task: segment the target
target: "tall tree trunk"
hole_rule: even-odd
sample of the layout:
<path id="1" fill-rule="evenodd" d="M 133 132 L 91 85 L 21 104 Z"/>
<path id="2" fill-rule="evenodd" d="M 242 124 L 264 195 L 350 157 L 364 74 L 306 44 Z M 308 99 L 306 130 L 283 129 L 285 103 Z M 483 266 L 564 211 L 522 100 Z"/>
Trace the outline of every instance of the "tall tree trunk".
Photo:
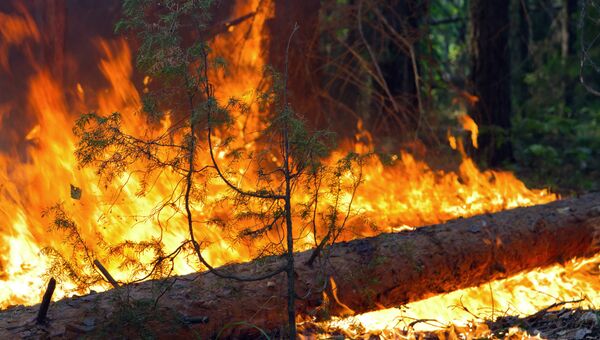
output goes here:
<path id="1" fill-rule="evenodd" d="M 62 83 L 64 79 L 65 65 L 65 53 L 67 33 L 67 4 L 66 0 L 46 0 L 42 1 L 38 0 L 36 7 L 40 9 L 37 13 L 39 16 L 39 28 L 42 35 L 43 43 L 41 51 L 41 60 L 53 74 L 55 80 Z"/>
<path id="2" fill-rule="evenodd" d="M 285 46 L 296 22 L 299 26 L 299 30 L 294 36 L 290 46 L 288 75 L 290 96 L 289 100 L 295 110 L 307 117 L 310 122 L 318 126 L 324 125 L 324 117 L 320 113 L 320 106 L 315 98 L 319 97 L 317 91 L 320 78 L 316 71 L 319 65 L 316 57 L 318 52 L 318 28 L 320 4 L 320 0 L 291 1 L 283 0 L 275 0 L 275 16 L 267 23 L 270 36 L 269 61 L 280 73 L 284 70 Z"/>
<path id="3" fill-rule="evenodd" d="M 480 128 L 479 147 L 481 160 L 492 166 L 497 166 L 504 161 L 512 159 L 512 150 L 509 135 L 511 125 L 510 64 L 510 55 L 508 46 L 510 21 L 509 16 L 509 0 L 499 0 L 495 1 L 483 0 L 471 0 L 470 7 L 470 12 L 472 23 L 472 67 L 471 80 L 473 88 L 473 92 L 479 99 L 473 110 L 473 118 Z"/>
<path id="4" fill-rule="evenodd" d="M 565 41 L 564 40 L 563 54 L 566 70 L 570 69 L 570 64 L 574 62 L 577 55 L 577 48 L 576 44 L 577 36 L 577 23 L 576 19 L 578 8 L 578 0 L 565 0 L 565 19 L 566 33 L 564 37 Z M 577 81 L 576 77 L 570 77 L 569 73 L 565 74 L 564 95 L 565 107 L 572 108 L 574 103 L 574 92 L 575 84 Z"/>
<path id="5" fill-rule="evenodd" d="M 384 113 L 389 117 L 375 118 L 379 123 L 374 125 L 377 132 L 379 126 L 389 130 L 385 132 L 397 135 L 398 131 L 407 132 L 410 137 L 414 136 L 413 132 L 417 130 L 422 117 L 420 98 L 417 75 L 419 71 L 419 64 L 418 57 L 411 55 L 411 50 L 415 55 L 418 51 L 417 46 L 422 34 L 421 28 L 422 20 L 426 18 L 429 7 L 428 1 L 420 0 L 396 1 L 385 2 L 378 6 L 378 10 L 385 16 L 387 34 L 386 32 L 382 37 L 380 32 L 375 32 L 374 37 L 380 37 L 369 43 L 375 46 L 382 45 L 385 49 L 378 61 L 382 72 L 384 80 L 395 103 L 391 103 L 389 98 L 383 104 L 386 109 Z"/>
<path id="6" fill-rule="evenodd" d="M 405 126 L 397 126 L 391 118 L 386 119 L 386 125 L 393 127 L 391 133 L 397 135 L 398 131 L 413 133 L 419 128 L 420 116 L 420 110 L 419 95 L 415 70 L 418 74 L 419 64 L 418 59 L 413 61 L 406 45 L 407 42 L 415 52 L 421 35 L 421 24 L 428 11 L 428 1 L 418 0 L 396 0 L 381 8 L 383 14 L 393 30 L 403 37 L 404 43 L 399 42 L 392 33 L 390 37 L 383 36 L 383 42 L 387 41 L 387 53 L 380 63 L 384 78 L 392 95 L 397 99 L 401 112 L 392 112 L 402 118 Z M 417 64 L 417 71 L 413 66 Z M 393 107 L 390 103 L 387 107 Z"/>
<path id="7" fill-rule="evenodd" d="M 321 73 L 322 94 L 326 96 L 326 100 L 321 103 L 329 121 L 329 129 L 342 134 L 348 131 L 355 131 L 358 119 L 368 123 L 371 131 L 374 116 L 379 114 L 373 95 L 364 88 L 372 88 L 372 78 L 361 63 L 352 53 L 348 53 L 350 49 L 356 49 L 361 44 L 357 26 L 355 13 L 359 0 L 349 0 L 345 3 L 330 3 L 323 7 L 323 15 L 321 24 L 318 29 L 320 34 L 320 65 L 325 65 L 325 71 Z M 330 19 L 335 13 L 344 13 L 342 19 Z M 341 30 L 347 30 L 347 34 L 341 38 L 335 35 Z"/>
<path id="8" fill-rule="evenodd" d="M 512 6 L 513 10 L 513 18 L 515 18 L 514 31 L 511 38 L 514 45 L 513 62 L 514 60 L 513 75 L 513 85 L 512 92 L 515 97 L 516 102 L 521 103 L 528 99 L 528 95 L 529 89 L 524 80 L 527 73 L 531 72 L 532 68 L 532 63 L 530 59 L 529 47 L 532 34 L 532 23 L 530 9 L 526 0 L 513 0 Z"/>

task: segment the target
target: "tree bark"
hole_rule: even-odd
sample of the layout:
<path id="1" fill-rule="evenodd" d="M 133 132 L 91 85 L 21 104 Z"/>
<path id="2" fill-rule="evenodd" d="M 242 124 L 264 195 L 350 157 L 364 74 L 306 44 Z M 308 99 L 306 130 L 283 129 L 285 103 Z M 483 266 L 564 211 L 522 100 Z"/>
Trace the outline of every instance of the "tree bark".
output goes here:
<path id="1" fill-rule="evenodd" d="M 300 252 L 295 255 L 296 291 L 299 296 L 296 307 L 299 314 L 323 317 L 330 315 L 348 315 L 401 305 L 433 295 L 482 284 L 491 280 L 509 277 L 520 272 L 546 266 L 576 257 L 592 256 L 600 250 L 600 192 L 538 206 L 523 208 L 457 220 L 443 224 L 419 228 L 415 231 L 384 234 L 374 237 L 336 244 L 322 250 L 322 257 L 312 267 L 305 264 L 313 251 Z M 259 333 L 247 325 L 254 325 L 268 332 L 275 332 L 287 323 L 286 301 L 287 292 L 286 275 L 282 273 L 268 280 L 257 282 L 243 282 L 221 279 L 210 273 L 181 276 L 168 293 L 161 298 L 159 303 L 187 317 L 207 316 L 207 323 L 190 326 L 196 336 L 207 338 L 221 332 L 220 337 L 253 336 Z M 280 267 L 287 260 L 283 257 L 268 257 L 248 263 L 230 265 L 219 269 L 245 276 L 268 272 Z M 134 299 L 150 296 L 152 282 L 146 282 L 136 286 L 121 289 L 130 289 L 128 296 Z M 99 304 L 104 306 L 115 299 L 109 293 L 102 293 Z M 61 314 L 67 322 L 74 322 L 66 312 Z M 0 316 L 0 331 L 3 325 Z"/>
<path id="2" fill-rule="evenodd" d="M 481 159 L 492 166 L 498 166 L 504 161 L 513 159 L 509 135 L 511 124 L 511 105 L 510 84 L 511 74 L 509 44 L 509 7 L 510 1 L 506 0 L 491 1 L 487 0 L 471 0 L 470 5 L 470 11 L 472 23 L 472 65 L 471 80 L 473 88 L 473 92 L 479 99 L 473 111 L 473 118 L 480 128 L 479 146 Z"/>

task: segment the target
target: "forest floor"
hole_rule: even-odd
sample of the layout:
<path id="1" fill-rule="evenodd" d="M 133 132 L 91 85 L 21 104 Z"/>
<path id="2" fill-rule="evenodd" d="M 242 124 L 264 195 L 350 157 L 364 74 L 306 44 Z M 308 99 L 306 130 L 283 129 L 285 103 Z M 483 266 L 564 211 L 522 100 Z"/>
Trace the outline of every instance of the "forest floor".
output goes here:
<path id="1" fill-rule="evenodd" d="M 186 316 L 167 306 L 154 308 L 153 301 L 139 298 L 138 293 L 151 286 L 142 284 L 137 287 L 135 295 L 128 295 L 128 290 L 124 289 L 111 290 L 105 293 L 94 293 L 84 296 L 68 298 L 51 304 L 47 322 L 43 324 L 34 323 L 39 306 L 15 306 L 0 313 L 0 339 L 155 339 L 199 339 L 196 330 L 202 327 L 202 318 Z M 425 340 L 472 339 L 571 339 L 579 340 L 600 339 L 600 310 L 592 310 L 575 307 L 565 308 L 566 304 L 558 303 L 532 315 L 524 317 L 506 316 L 491 320 L 486 320 L 463 327 L 451 325 L 437 331 L 423 332 L 415 331 L 411 328 L 388 330 L 376 333 L 350 333 L 340 330 L 327 330 L 320 328 L 319 324 L 303 325 L 301 334 L 307 339 L 421 339 Z M 267 335 L 272 339 L 281 339 L 281 333 L 274 331 Z M 182 293 L 176 289 L 166 294 L 171 295 L 178 295 Z"/>
<path id="2" fill-rule="evenodd" d="M 415 331 L 411 329 L 400 329 L 388 330 L 376 333 L 367 333 L 361 334 L 357 337 L 355 333 L 351 335 L 343 331 L 328 332 L 317 327 L 304 334 L 309 338 L 315 338 L 319 339 L 326 338 L 315 334 L 328 333 L 328 339 L 341 339 L 356 338 L 373 340 L 380 339 L 433 340 L 468 339 L 508 339 L 512 340 L 535 339 L 552 339 L 577 340 L 600 339 L 600 310 L 596 310 L 577 308 L 562 308 L 560 303 L 542 310 L 532 315 L 523 317 L 509 316 L 501 317 L 494 320 L 486 320 L 463 327 L 452 325 L 442 328 L 436 331 Z M 411 325 L 414 326 L 418 321 L 427 322 L 432 320 L 417 320 Z"/>

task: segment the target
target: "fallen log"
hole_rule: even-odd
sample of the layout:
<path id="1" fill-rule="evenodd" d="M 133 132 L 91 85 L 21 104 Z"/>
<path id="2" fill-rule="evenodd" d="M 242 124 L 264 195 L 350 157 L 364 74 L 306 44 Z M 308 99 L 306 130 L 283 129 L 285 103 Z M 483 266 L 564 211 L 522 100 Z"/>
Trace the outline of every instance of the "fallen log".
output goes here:
<path id="1" fill-rule="evenodd" d="M 419 228 L 415 231 L 393 233 L 336 244 L 321 251 L 321 257 L 311 266 L 306 264 L 313 251 L 300 252 L 295 255 L 296 264 L 297 310 L 299 314 L 316 316 L 343 315 L 366 312 L 383 307 L 393 307 L 434 295 L 481 284 L 496 279 L 508 277 L 520 272 L 550 265 L 576 257 L 592 256 L 600 250 L 600 192 L 542 205 L 460 219 L 443 224 Z M 220 333 L 221 337 L 252 335 L 260 334 L 255 327 L 268 331 L 282 331 L 287 321 L 286 302 L 287 277 L 282 273 L 265 281 L 241 282 L 219 278 L 210 272 L 180 277 L 169 292 L 161 298 L 160 304 L 185 317 L 198 315 L 205 316 L 202 323 L 188 325 L 195 337 L 208 338 Z M 226 266 L 218 269 L 241 276 L 259 275 L 281 267 L 286 261 L 281 257 L 269 257 L 246 263 Z M 127 296 L 135 298 L 152 297 L 151 281 L 101 294 L 102 305 L 115 306 L 114 291 L 129 289 Z"/>
<path id="2" fill-rule="evenodd" d="M 297 312 L 307 315 L 345 315 L 370 311 L 382 307 L 393 307 L 434 295 L 481 284 L 496 279 L 508 277 L 523 271 L 546 266 L 573 258 L 591 256 L 600 250 L 600 194 L 591 194 L 578 198 L 568 199 L 538 206 L 528 207 L 452 221 L 444 224 L 419 228 L 415 231 L 393 233 L 337 244 L 326 249 L 326 262 L 312 266 L 305 265 L 313 251 L 296 253 L 297 294 L 303 299 L 297 301 Z M 286 279 L 284 273 L 268 281 L 250 282 L 238 282 L 221 279 L 206 273 L 198 284 L 203 287 L 186 308 L 193 314 L 208 315 L 210 321 L 198 329 L 204 337 L 214 334 L 228 323 L 242 320 L 267 330 L 276 329 L 286 324 Z M 229 266 L 227 270 L 242 275 L 259 274 L 280 267 L 284 259 L 271 260 Z M 248 328 L 237 332 L 253 331 Z"/>

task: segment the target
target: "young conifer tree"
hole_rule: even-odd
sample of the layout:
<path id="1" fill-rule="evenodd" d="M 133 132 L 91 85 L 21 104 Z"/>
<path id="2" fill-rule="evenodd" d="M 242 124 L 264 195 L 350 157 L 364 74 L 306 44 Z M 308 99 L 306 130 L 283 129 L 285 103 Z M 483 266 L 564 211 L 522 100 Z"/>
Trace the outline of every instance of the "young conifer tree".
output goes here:
<path id="1" fill-rule="evenodd" d="M 109 255 L 126 259 L 127 265 L 142 273 L 136 280 L 168 276 L 173 272 L 173 259 L 181 254 L 194 254 L 199 269 L 204 269 L 222 278 L 244 281 L 263 280 L 285 272 L 287 279 L 289 338 L 296 338 L 294 259 L 295 242 L 312 232 L 314 251 L 309 264 L 324 255 L 325 245 L 336 243 L 352 212 L 352 201 L 362 177 L 360 167 L 363 158 L 351 153 L 332 166 L 327 166 L 320 161 L 328 154 L 333 135 L 322 131 L 310 132 L 305 123 L 288 103 L 287 54 L 297 26 L 290 33 L 285 52 L 286 66 L 281 75 L 271 70 L 265 70 L 268 86 L 256 94 L 260 115 L 260 129 L 252 137 L 253 151 L 247 151 L 243 146 L 250 141 L 237 139 L 236 122 L 252 114 L 247 104 L 235 98 L 219 101 L 215 95 L 215 86 L 211 78 L 214 70 L 228 66 L 210 48 L 208 41 L 214 0 L 123 0 L 124 19 L 117 24 L 117 30 L 135 34 L 139 43 L 137 65 L 139 71 L 153 78 L 153 88 L 144 95 L 142 111 L 147 118 L 146 132 L 134 134 L 125 127 L 120 113 L 105 115 L 94 112 L 82 115 L 75 124 L 74 133 L 79 138 L 76 153 L 80 166 L 93 166 L 103 181 L 110 182 L 135 171 L 142 179 L 138 194 L 143 196 L 152 190 L 152 183 L 162 180 L 166 173 L 179 178 L 173 192 L 148 214 L 157 216 L 164 207 L 174 207 L 187 223 L 188 234 L 177 249 L 164 250 L 160 234 L 150 241 L 138 242 L 127 241 L 114 245 L 104 245 Z M 270 273 L 254 277 L 247 277 L 216 268 L 204 256 L 203 251 L 208 245 L 202 237 L 210 224 L 219 226 L 222 233 L 251 246 L 262 244 L 261 248 L 251 251 L 257 256 L 273 255 L 286 257 L 285 265 Z M 47 211 L 54 214 L 54 227 L 67 232 L 81 258 L 70 261 L 53 250 L 47 250 L 83 284 L 97 281 L 99 276 L 92 263 L 96 256 L 79 236 L 77 226 L 59 205 Z M 215 216 L 200 222 L 195 215 L 197 205 L 228 207 L 230 219 Z M 154 255 L 150 263 L 142 263 L 124 255 L 149 251 Z M 207 191 L 217 181 L 226 189 L 218 199 L 210 199 Z M 166 132 L 157 133 L 157 123 L 165 121 L 168 115 L 171 123 Z M 256 179 L 250 184 L 238 175 L 252 172 Z M 305 195 L 295 195 L 298 188 L 305 188 Z M 349 193 L 349 203 L 340 198 Z M 269 241 L 256 243 L 257 238 Z M 301 244 L 302 249 L 311 244 Z"/>

